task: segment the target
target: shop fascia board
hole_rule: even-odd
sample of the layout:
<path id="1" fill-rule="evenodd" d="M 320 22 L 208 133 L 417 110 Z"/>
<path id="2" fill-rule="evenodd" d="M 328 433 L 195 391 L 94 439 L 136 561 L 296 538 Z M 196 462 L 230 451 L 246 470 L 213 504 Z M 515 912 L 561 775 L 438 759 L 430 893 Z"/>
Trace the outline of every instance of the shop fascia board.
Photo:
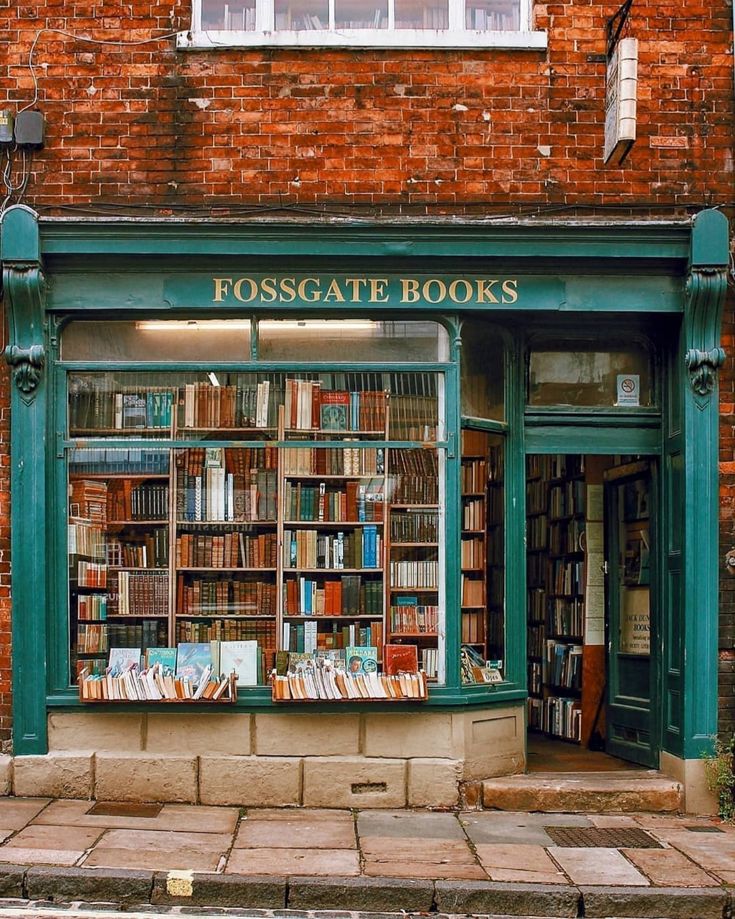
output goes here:
<path id="1" fill-rule="evenodd" d="M 183 220 L 179 218 L 66 218 L 42 217 L 38 220 L 43 256 L 138 257 L 202 256 L 207 257 L 300 255 L 314 257 L 352 256 L 403 259 L 430 257 L 454 258 L 581 259 L 643 263 L 647 260 L 681 262 L 685 268 L 690 255 L 692 222 L 641 221 L 620 223 L 612 221 L 497 222 L 418 222 L 408 219 L 398 222 L 317 221 L 309 222 L 223 219 L 212 220 Z"/>

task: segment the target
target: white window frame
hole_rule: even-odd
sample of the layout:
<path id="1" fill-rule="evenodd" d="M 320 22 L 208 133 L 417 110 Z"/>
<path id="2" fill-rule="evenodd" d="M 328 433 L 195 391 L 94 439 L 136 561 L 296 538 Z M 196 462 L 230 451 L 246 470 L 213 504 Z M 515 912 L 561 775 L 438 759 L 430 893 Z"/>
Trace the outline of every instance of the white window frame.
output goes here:
<path id="1" fill-rule="evenodd" d="M 394 29 L 395 0 L 388 0 L 388 27 L 373 29 L 335 29 L 335 0 L 329 0 L 329 27 L 322 30 L 275 30 L 274 0 L 256 0 L 256 28 L 250 31 L 234 30 L 203 30 L 201 24 L 201 0 L 193 0 L 192 28 L 177 34 L 177 49 L 184 50 L 248 47 L 345 47 L 374 48 L 407 47 L 430 48 L 475 48 L 542 49 L 547 48 L 547 32 L 532 30 L 531 0 L 520 0 L 520 28 L 516 31 L 469 30 L 465 28 L 465 0 L 448 0 L 448 28 L 444 30 L 424 29 Z"/>

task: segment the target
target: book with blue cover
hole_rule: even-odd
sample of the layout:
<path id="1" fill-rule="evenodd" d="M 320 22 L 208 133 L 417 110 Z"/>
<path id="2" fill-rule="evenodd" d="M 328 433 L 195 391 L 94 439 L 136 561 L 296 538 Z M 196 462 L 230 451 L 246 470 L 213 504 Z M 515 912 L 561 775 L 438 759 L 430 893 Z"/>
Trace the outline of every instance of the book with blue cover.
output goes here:
<path id="1" fill-rule="evenodd" d="M 149 647 L 146 651 L 146 666 L 150 668 L 157 664 L 159 664 L 164 674 L 172 674 L 176 673 L 177 653 L 176 647 Z"/>
<path id="2" fill-rule="evenodd" d="M 205 669 L 212 665 L 212 656 L 211 647 L 209 642 L 201 643 L 180 643 L 178 647 L 176 677 L 186 677 L 192 680 L 194 684 L 198 683 Z"/>
<path id="3" fill-rule="evenodd" d="M 365 673 L 376 673 L 378 670 L 378 664 L 377 647 L 373 646 L 350 646 L 345 649 L 347 667 L 347 671 L 354 674 Z"/>

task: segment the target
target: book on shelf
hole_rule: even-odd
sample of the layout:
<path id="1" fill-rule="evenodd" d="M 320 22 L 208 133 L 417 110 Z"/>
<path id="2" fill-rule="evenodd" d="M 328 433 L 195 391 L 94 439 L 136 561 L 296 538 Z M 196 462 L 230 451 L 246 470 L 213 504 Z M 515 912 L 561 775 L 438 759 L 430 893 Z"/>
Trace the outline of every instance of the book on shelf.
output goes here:
<path id="1" fill-rule="evenodd" d="M 178 520 L 195 522 L 212 521 L 275 521 L 277 502 L 277 458 L 270 448 L 189 448 L 176 453 L 176 514 Z M 246 462 L 259 464 L 245 467 Z"/>
<path id="2" fill-rule="evenodd" d="M 417 596 L 398 596 L 391 607 L 390 612 L 390 629 L 392 633 L 397 634 L 405 633 L 410 634 L 436 634 L 438 630 L 439 609 L 438 605 L 427 605 L 419 603 Z"/>
<path id="3" fill-rule="evenodd" d="M 284 582 L 284 614 L 291 616 L 349 616 L 368 615 L 381 616 L 383 607 L 382 579 L 364 578 L 360 575 L 350 575 L 344 574 L 339 579 L 319 576 L 309 577 L 289 577 Z"/>
<path id="4" fill-rule="evenodd" d="M 385 470 L 384 462 L 385 454 L 384 448 L 359 445 L 339 447 L 291 446 L 283 449 L 283 471 L 286 476 L 351 476 L 362 477 L 383 475 Z M 345 444 L 352 444 L 354 439 L 344 439 Z"/>
<path id="5" fill-rule="evenodd" d="M 318 568 L 331 570 L 364 568 L 369 569 L 378 569 L 378 563 L 382 558 L 382 538 L 376 526 L 369 525 L 346 532 L 319 533 L 315 530 L 284 530 L 283 539 L 283 567 L 288 568 Z"/>
<path id="6" fill-rule="evenodd" d="M 144 619 L 131 623 L 107 622 L 107 628 L 109 647 L 137 647 L 142 652 L 151 647 L 165 646 L 167 642 L 167 626 L 165 621 L 159 620 L 148 620 Z"/>
<path id="7" fill-rule="evenodd" d="M 236 685 L 231 677 L 220 678 L 213 675 L 210 666 L 204 670 L 197 682 L 187 676 L 183 677 L 175 676 L 167 672 L 158 663 L 141 670 L 136 664 L 120 672 L 108 670 L 103 674 L 93 674 L 87 667 L 81 670 L 78 678 L 80 698 L 82 702 L 103 701 L 167 702 L 226 701 L 234 702 L 236 698 Z"/>
<path id="8" fill-rule="evenodd" d="M 81 654 L 101 654 L 107 652 L 109 645 L 107 624 L 79 623 L 77 626 L 77 652 Z"/>
<path id="9" fill-rule="evenodd" d="M 141 650 L 138 645 L 137 647 L 111 647 L 109 653 L 109 660 L 108 665 L 112 673 L 122 672 L 135 667 L 139 667 L 141 658 Z"/>
<path id="10" fill-rule="evenodd" d="M 139 431 L 149 429 L 166 429 L 171 427 L 174 396 L 173 390 L 153 387 L 145 387 L 132 390 L 108 390 L 97 387 L 93 392 L 71 392 L 69 403 L 70 426 L 73 431 L 100 430 Z"/>
<path id="11" fill-rule="evenodd" d="M 208 616 L 213 617 L 226 615 L 245 616 L 269 616 L 276 614 L 276 584 L 270 581 L 235 578 L 223 578 L 202 576 L 194 577 L 190 574 L 179 572 L 176 583 L 176 601 L 175 608 L 178 616 Z"/>
<path id="12" fill-rule="evenodd" d="M 330 522 L 383 522 L 383 479 L 371 479 L 367 482 L 347 481 L 343 487 L 324 483 L 313 485 L 290 481 L 285 482 L 283 503 L 285 515 L 289 521 Z"/>
<path id="13" fill-rule="evenodd" d="M 132 571 L 122 570 L 110 572 L 110 588 L 108 608 L 108 615 L 149 615 L 164 616 L 168 614 L 169 600 L 169 572 L 165 569 Z"/>
<path id="14" fill-rule="evenodd" d="M 426 589 L 436 589 L 439 573 L 438 560 L 426 559 L 413 559 L 411 560 L 391 560 L 389 565 L 390 577 L 391 588 Z"/>
<path id="15" fill-rule="evenodd" d="M 391 540 L 393 544 L 408 543 L 434 543 L 438 541 L 438 511 L 421 511 L 410 508 L 400 511 L 391 509 L 390 525 Z"/>
<path id="16" fill-rule="evenodd" d="M 93 524 L 104 526 L 107 522 L 108 510 L 108 484 L 99 480 L 79 479 L 72 479 L 69 484 L 69 505 L 70 517 L 83 518 Z"/>
<path id="17" fill-rule="evenodd" d="M 250 535 L 240 531 L 233 531 L 215 535 L 195 531 L 191 533 L 183 532 L 176 539 L 176 568 L 196 567 L 215 568 L 275 568 L 277 564 L 277 536 L 273 532 Z"/>
<path id="18" fill-rule="evenodd" d="M 359 625 L 354 623 L 340 624 L 333 622 L 319 623 L 315 620 L 301 622 L 284 622 L 282 628 L 282 647 L 289 652 L 310 654 L 321 651 L 341 650 L 356 646 L 380 648 L 383 642 L 383 621 L 377 620 L 365 625 Z"/>

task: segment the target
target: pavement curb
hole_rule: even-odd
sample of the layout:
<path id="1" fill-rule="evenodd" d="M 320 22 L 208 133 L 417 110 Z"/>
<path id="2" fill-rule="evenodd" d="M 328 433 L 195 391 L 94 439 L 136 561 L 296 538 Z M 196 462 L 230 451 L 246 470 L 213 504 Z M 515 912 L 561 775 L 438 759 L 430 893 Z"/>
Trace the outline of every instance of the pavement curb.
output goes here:
<path id="1" fill-rule="evenodd" d="M 608 888 L 580 886 L 584 907 L 584 916 L 593 919 L 606 919 L 611 916 L 622 919 L 629 917 L 636 919 L 721 919 L 726 915 L 729 899 L 728 892 L 721 888 L 698 888 L 628 887 Z"/>
<path id="2" fill-rule="evenodd" d="M 291 877 L 288 882 L 288 908 L 309 910 L 322 909 L 379 912 L 427 912 L 431 910 L 434 900 L 434 882 L 430 880 L 407 879 L 384 877 L 352 877 L 340 878 L 330 877 L 322 878 L 310 877 Z"/>
<path id="3" fill-rule="evenodd" d="M 519 916 L 558 917 L 562 919 L 574 919 L 581 915 L 581 902 L 579 890 L 575 887 L 566 885 L 515 884 L 467 880 L 469 881 L 435 881 L 435 901 L 438 912 L 461 914 L 495 914 Z"/>
<path id="4" fill-rule="evenodd" d="M 559 919 L 611 919 L 725 919 L 735 903 L 735 893 L 721 888 L 616 887 L 524 884 L 461 880 L 430 880 L 383 877 L 243 876 L 183 871 L 161 872 L 120 869 L 1 865 L 0 869 L 0 898 L 48 902 L 62 904 L 77 902 L 119 905 L 122 909 L 179 907 L 183 913 L 197 907 L 248 909 L 268 915 L 272 910 L 286 910 L 293 916 L 322 911 L 359 912 L 374 914 L 428 913 Z"/>

